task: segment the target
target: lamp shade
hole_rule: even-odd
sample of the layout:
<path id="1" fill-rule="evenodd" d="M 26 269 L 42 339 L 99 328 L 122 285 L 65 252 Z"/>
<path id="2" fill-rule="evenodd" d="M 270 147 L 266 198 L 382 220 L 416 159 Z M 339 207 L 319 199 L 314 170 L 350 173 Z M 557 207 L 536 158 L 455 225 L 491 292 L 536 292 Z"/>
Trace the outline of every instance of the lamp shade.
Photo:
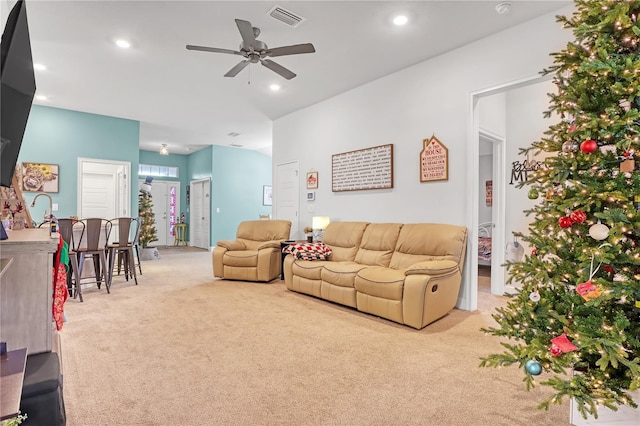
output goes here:
<path id="1" fill-rule="evenodd" d="M 315 231 L 315 229 L 319 229 L 324 230 L 328 226 L 330 222 L 330 218 L 325 216 L 315 216 L 313 217 L 312 218 L 312 227 Z"/>

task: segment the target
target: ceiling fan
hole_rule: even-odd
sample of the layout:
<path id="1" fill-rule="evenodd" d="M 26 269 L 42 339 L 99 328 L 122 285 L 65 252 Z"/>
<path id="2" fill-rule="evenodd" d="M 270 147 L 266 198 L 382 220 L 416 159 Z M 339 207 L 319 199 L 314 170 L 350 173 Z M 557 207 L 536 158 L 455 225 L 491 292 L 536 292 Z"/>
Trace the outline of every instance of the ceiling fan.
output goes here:
<path id="1" fill-rule="evenodd" d="M 221 53 L 240 55 L 246 58 L 229 70 L 224 76 L 227 77 L 234 77 L 243 69 L 251 63 L 260 63 L 264 66 L 280 75 L 287 80 L 294 78 L 296 74 L 279 64 L 267 58 L 281 56 L 315 52 L 314 46 L 310 43 L 293 45 L 273 48 L 269 48 L 265 43 L 256 39 L 260 34 L 260 29 L 252 26 L 250 22 L 245 20 L 235 19 L 236 24 L 242 37 L 242 43 L 240 44 L 239 51 L 219 48 L 190 45 L 185 46 L 189 50 L 195 50 L 208 52 Z"/>

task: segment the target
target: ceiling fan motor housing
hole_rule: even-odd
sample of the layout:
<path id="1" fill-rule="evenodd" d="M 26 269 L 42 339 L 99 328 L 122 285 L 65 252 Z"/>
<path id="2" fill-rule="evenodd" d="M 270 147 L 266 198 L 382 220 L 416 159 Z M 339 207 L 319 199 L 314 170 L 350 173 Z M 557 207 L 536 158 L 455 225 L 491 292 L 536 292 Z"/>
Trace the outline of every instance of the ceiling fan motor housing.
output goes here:
<path id="1" fill-rule="evenodd" d="M 245 54 L 246 57 L 250 57 L 252 53 L 256 53 L 261 56 L 265 55 L 268 48 L 266 44 L 259 40 L 254 40 L 256 41 L 252 44 L 243 41 L 240 45 L 240 51 Z"/>

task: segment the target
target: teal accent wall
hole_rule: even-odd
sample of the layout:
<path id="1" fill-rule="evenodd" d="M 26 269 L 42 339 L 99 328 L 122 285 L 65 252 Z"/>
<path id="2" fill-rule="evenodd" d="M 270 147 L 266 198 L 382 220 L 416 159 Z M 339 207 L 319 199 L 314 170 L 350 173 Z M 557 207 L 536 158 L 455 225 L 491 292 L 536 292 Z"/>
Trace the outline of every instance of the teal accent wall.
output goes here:
<path id="1" fill-rule="evenodd" d="M 77 189 L 78 157 L 93 158 L 106 160 L 127 161 L 131 163 L 132 188 L 136 188 L 139 151 L 139 121 L 137 121 L 37 105 L 33 105 L 31 110 L 19 156 L 18 162 L 34 162 L 59 164 L 59 193 L 49 193 L 54 203 L 58 203 L 58 211 L 53 213 L 59 217 L 66 217 L 77 214 Z M 48 200 L 43 196 L 36 201 L 36 206 L 30 209 L 34 221 L 41 222 L 45 210 L 48 210 Z M 137 211 L 137 191 L 132 191 L 131 204 L 132 213 Z M 28 205 L 36 193 L 24 193 Z"/>
<path id="2" fill-rule="evenodd" d="M 211 225 L 211 245 L 214 246 L 217 241 L 227 239 L 234 239 L 239 222 L 247 220 L 259 220 L 259 215 L 271 214 L 272 206 L 263 206 L 263 185 L 272 185 L 272 158 L 256 151 L 227 147 L 213 146 L 213 166 L 214 176 L 212 186 Z M 219 208 L 220 212 L 215 211 Z"/>
<path id="3" fill-rule="evenodd" d="M 161 180 L 179 180 L 181 188 L 180 207 L 189 221 L 189 211 L 186 202 L 186 186 L 193 180 L 211 178 L 211 220 L 210 245 L 214 246 L 218 240 L 234 239 L 238 224 L 245 220 L 257 220 L 261 214 L 271 214 L 272 206 L 263 206 L 263 186 L 272 184 L 272 158 L 256 151 L 213 145 L 188 155 L 172 154 L 164 156 L 152 151 L 139 151 L 139 135 L 140 125 L 137 121 L 49 107 L 33 105 L 18 161 L 50 163 L 59 164 L 59 193 L 49 193 L 59 208 L 55 215 L 59 217 L 66 217 L 77 214 L 77 157 L 131 162 L 132 216 L 138 210 L 138 179 L 144 177 L 137 174 L 139 163 L 158 165 L 174 166 L 179 168 L 179 179 L 166 178 Z M 48 209 L 48 200 L 42 196 L 30 211 L 34 220 L 41 221 L 44 211 Z M 26 202 L 30 203 L 36 193 L 25 193 Z"/>
<path id="4" fill-rule="evenodd" d="M 209 146 L 188 156 L 188 161 L 189 181 L 209 178 L 212 179 L 213 165 L 213 147 Z"/>

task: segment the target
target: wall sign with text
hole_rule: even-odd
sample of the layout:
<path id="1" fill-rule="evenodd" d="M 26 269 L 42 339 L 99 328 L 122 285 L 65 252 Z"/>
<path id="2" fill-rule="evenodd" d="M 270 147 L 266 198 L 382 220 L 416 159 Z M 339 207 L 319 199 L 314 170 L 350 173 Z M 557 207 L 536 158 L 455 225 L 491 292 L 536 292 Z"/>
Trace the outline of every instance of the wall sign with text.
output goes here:
<path id="1" fill-rule="evenodd" d="M 423 139 L 423 148 L 420 154 L 420 182 L 427 182 L 448 180 L 448 150 L 445 145 L 441 142 L 433 135 L 430 139 Z"/>
<path id="2" fill-rule="evenodd" d="M 393 188 L 393 144 L 379 146 L 336 154 L 332 156 L 332 192 Z"/>

